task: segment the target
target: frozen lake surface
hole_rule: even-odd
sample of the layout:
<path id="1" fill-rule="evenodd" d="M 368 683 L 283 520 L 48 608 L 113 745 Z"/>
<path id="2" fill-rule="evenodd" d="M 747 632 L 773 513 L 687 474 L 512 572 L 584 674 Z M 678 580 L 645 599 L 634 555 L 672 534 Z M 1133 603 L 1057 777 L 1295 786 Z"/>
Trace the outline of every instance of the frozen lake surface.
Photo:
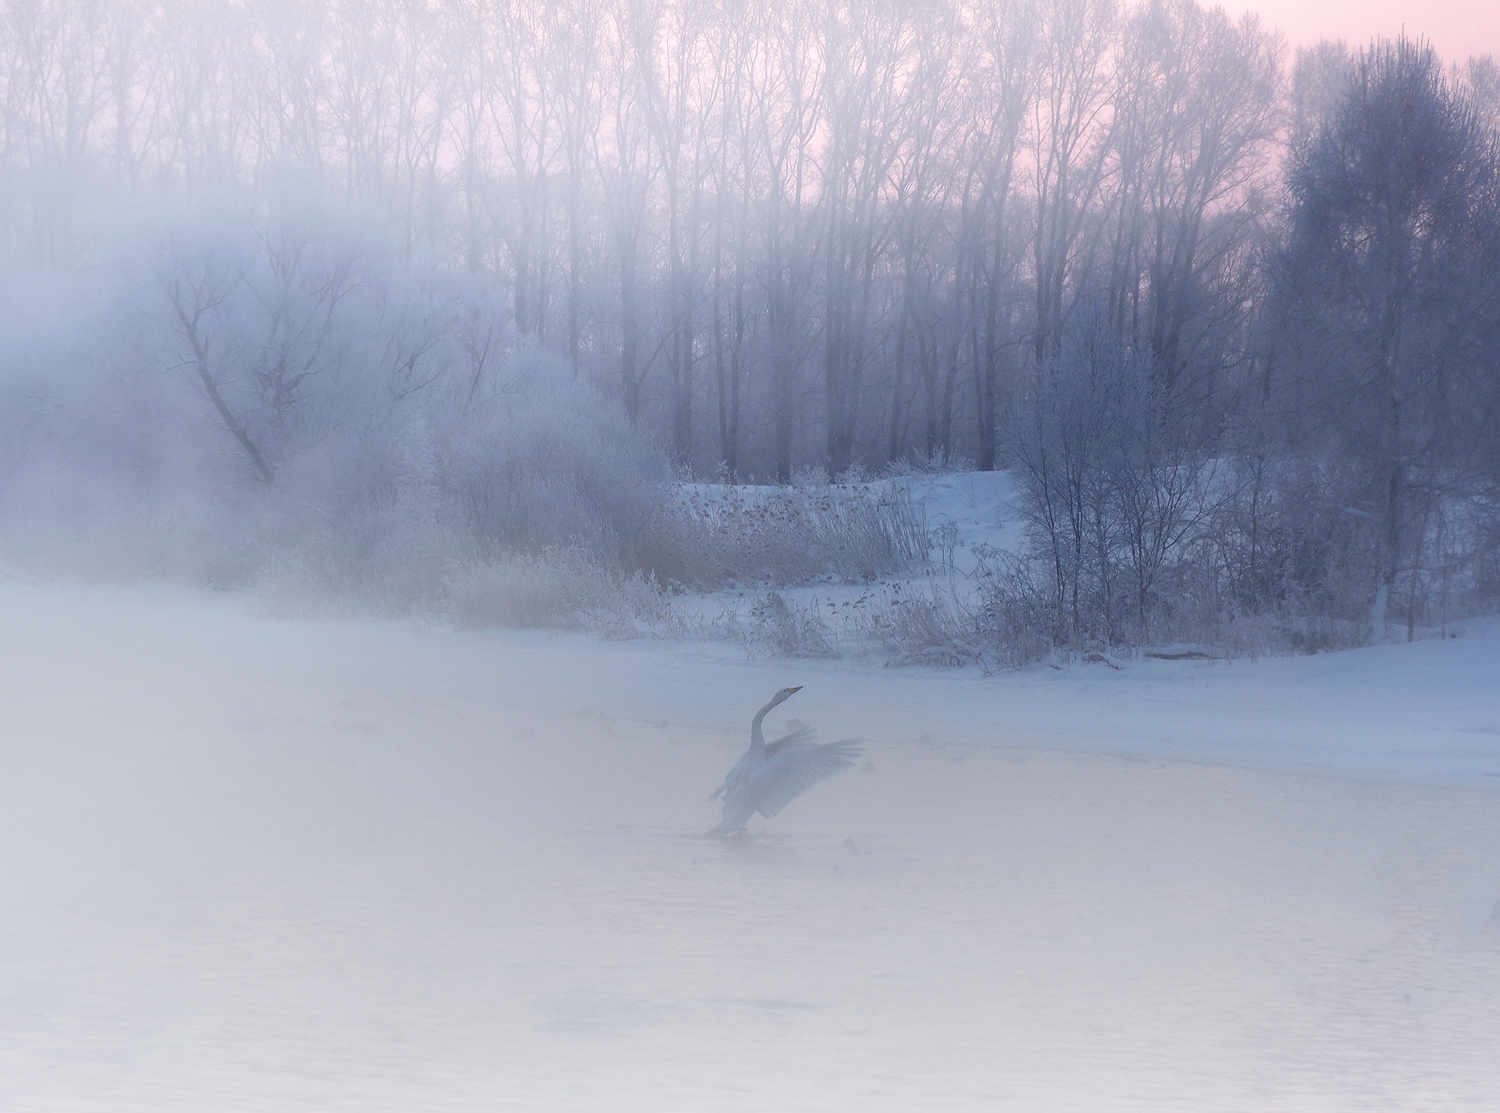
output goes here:
<path id="1" fill-rule="evenodd" d="M 1465 637 L 1296 659 L 1043 669 L 998 678 L 840 662 L 746 661 L 737 649 L 516 632 L 464 633 L 403 623 L 262 620 L 238 596 L 159 588 L 0 586 L 0 1108 L 31 1113 L 558 1110 L 1494 1110 L 1500 1095 L 1500 626 L 1471 623 Z M 812 722 L 826 739 L 862 735 L 869 764 L 813 789 L 742 844 L 697 838 L 718 816 L 706 796 L 744 749 L 750 714 L 784 683 L 807 686 L 772 716 Z"/>

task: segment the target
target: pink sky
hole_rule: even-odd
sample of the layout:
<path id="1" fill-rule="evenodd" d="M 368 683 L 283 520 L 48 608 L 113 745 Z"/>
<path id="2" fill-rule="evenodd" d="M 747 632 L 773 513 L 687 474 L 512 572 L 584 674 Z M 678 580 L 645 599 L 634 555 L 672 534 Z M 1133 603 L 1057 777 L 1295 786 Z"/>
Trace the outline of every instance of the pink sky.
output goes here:
<path id="1" fill-rule="evenodd" d="M 1324 0 L 1221 0 L 1226 11 L 1236 15 L 1244 11 L 1258 11 L 1266 22 L 1281 29 L 1292 46 L 1309 44 L 1323 38 L 1341 38 L 1354 46 L 1364 45 L 1376 35 L 1394 37 L 1404 28 L 1410 37 L 1426 36 L 1446 61 L 1458 61 L 1474 54 L 1492 53 L 1500 60 L 1500 0 Z"/>

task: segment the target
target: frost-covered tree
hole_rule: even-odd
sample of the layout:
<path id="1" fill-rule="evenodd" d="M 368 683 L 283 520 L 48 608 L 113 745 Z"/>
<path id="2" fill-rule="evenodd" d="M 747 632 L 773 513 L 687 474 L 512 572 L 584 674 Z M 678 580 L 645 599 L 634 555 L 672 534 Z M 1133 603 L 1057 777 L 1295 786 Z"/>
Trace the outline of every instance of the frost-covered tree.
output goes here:
<path id="1" fill-rule="evenodd" d="M 1291 228 L 1277 269 L 1285 359 L 1293 380 L 1281 394 L 1294 407 L 1301 440 L 1355 466 L 1357 510 L 1375 524 L 1378 578 L 1372 589 L 1371 625 L 1381 632 L 1398 578 L 1419 566 L 1434 503 L 1471 480 L 1480 449 L 1496 436 L 1498 385 L 1494 370 L 1500 337 L 1500 179 L 1495 138 L 1472 103 L 1447 79 L 1431 47 L 1404 39 L 1377 44 L 1360 56 L 1334 117 L 1294 152 L 1288 178 Z"/>

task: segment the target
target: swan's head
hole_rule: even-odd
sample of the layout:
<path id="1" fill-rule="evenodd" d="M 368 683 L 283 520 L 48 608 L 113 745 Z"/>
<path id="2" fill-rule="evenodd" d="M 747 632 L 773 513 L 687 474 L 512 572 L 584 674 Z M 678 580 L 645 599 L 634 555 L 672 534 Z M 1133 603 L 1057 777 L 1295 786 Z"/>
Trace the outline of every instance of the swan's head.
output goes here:
<path id="1" fill-rule="evenodd" d="M 784 688 L 776 692 L 771 701 L 772 706 L 780 704 L 797 692 L 800 691 L 802 686 Z"/>

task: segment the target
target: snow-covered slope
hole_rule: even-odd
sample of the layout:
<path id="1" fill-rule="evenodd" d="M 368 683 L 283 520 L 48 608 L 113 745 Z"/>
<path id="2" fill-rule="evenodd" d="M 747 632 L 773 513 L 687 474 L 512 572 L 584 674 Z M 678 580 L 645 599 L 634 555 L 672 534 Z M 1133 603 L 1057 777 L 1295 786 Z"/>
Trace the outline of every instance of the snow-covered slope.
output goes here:
<path id="1" fill-rule="evenodd" d="M 271 621 L 251 616 L 242 597 L 153 588 L 36 588 L 8 583 L 0 600 L 0 1109 L 84 1111 L 859 1110 L 1492 1110 L 1500 1085 L 1500 923 L 1490 918 L 1500 892 L 1500 627 L 1473 623 L 1464 638 L 1261 662 L 1147 662 L 991 677 L 840 662 L 748 661 L 731 646 L 609 642 L 562 634 L 462 633 L 401 623 Z M 717 816 L 705 796 L 743 749 L 748 718 L 776 686 L 807 687 L 780 710 L 834 737 L 865 736 L 870 766 L 816 787 L 742 845 L 696 838 Z"/>

